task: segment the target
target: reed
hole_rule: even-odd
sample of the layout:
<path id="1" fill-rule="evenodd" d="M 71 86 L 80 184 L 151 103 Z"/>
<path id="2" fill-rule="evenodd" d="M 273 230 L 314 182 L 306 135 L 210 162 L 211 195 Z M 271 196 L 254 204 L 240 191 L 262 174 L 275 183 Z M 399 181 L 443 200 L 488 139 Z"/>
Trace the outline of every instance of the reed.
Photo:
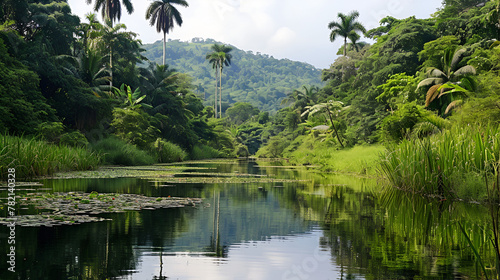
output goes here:
<path id="1" fill-rule="evenodd" d="M 48 143 L 43 141 L 21 137 L 17 137 L 6 135 L 2 135 L 0 142 L 0 173 L 4 179 L 8 168 L 16 168 L 16 177 L 25 178 L 50 175 L 56 172 L 75 170 L 86 170 L 93 169 L 100 165 L 101 161 L 100 155 L 94 152 L 90 152 L 85 148 L 75 148 L 62 145 L 60 146 Z"/>
<path id="2" fill-rule="evenodd" d="M 467 180 L 467 178 L 482 178 L 486 175 L 492 177 L 495 173 L 495 164 L 499 162 L 500 146 L 500 128 L 491 126 L 487 127 L 473 127 L 469 126 L 461 129 L 455 128 L 421 140 L 404 140 L 398 145 L 391 148 L 383 157 L 381 164 L 381 170 L 393 187 L 407 191 L 429 195 L 439 195 L 443 196 L 454 195 L 459 197 L 465 194 L 476 193 L 475 199 L 485 198 L 487 193 L 481 180 Z"/>

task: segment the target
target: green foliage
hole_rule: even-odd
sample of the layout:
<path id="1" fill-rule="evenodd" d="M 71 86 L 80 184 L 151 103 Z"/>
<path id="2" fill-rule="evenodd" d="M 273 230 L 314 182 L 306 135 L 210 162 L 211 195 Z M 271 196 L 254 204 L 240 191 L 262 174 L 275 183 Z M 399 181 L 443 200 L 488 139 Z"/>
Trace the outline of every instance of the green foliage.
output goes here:
<path id="1" fill-rule="evenodd" d="M 238 102 L 233 105 L 233 106 L 226 110 L 226 115 L 233 124 L 239 125 L 243 123 L 248 120 L 254 116 L 259 115 L 260 111 L 249 103 L 242 102 Z"/>
<path id="2" fill-rule="evenodd" d="M 113 120 L 111 124 L 115 130 L 115 134 L 122 139 L 141 148 L 147 148 L 149 144 L 153 142 L 158 134 L 158 130 L 150 124 L 151 117 L 147 114 L 140 110 L 115 108 L 113 111 Z"/>
<path id="3" fill-rule="evenodd" d="M 491 96 L 484 98 L 474 98 L 470 100 L 454 113 L 450 118 L 457 126 L 480 125 L 485 126 L 489 124 L 494 125 L 500 125 L 500 96 Z"/>
<path id="4" fill-rule="evenodd" d="M 388 80 L 384 84 L 377 87 L 377 88 L 381 94 L 375 98 L 379 102 L 387 105 L 391 111 L 395 110 L 399 105 L 415 101 L 417 98 L 416 94 L 417 80 L 414 76 L 409 76 L 404 73 L 399 74 L 391 75 Z"/>
<path id="5" fill-rule="evenodd" d="M 179 162 L 184 161 L 187 157 L 187 153 L 183 150 L 177 145 L 159 138 L 152 144 L 152 151 L 157 157 L 159 163 L 164 163 Z"/>
<path id="6" fill-rule="evenodd" d="M 156 162 L 155 158 L 145 151 L 137 148 L 138 147 L 114 136 L 112 136 L 91 144 L 91 148 L 99 153 L 104 155 L 104 161 L 106 164 L 131 166 L 148 165 L 154 164 Z"/>
<path id="7" fill-rule="evenodd" d="M 197 145 L 195 146 L 194 146 L 189 156 L 190 160 L 195 160 L 208 159 L 219 158 L 223 156 L 222 153 L 211 147 L 206 145 Z"/>
<path id="8" fill-rule="evenodd" d="M 291 143 L 290 140 L 279 136 L 275 136 L 270 138 L 266 146 L 259 150 L 256 154 L 257 157 L 266 158 L 281 158 L 283 157 L 283 153 L 285 150 L 289 145 Z"/>
<path id="9" fill-rule="evenodd" d="M 91 152 L 85 148 L 74 148 L 66 146 L 60 146 L 37 140 L 10 136 L 4 134 L 0 140 L 0 174 L 4 179 L 8 168 L 16 168 L 16 177 L 23 178 L 51 175 L 57 172 L 61 172 L 73 170 L 87 170 L 97 168 L 101 163 L 101 157 L 99 153 Z"/>
<path id="10" fill-rule="evenodd" d="M 416 193 L 439 195 L 445 195 L 472 194 L 471 190 L 482 188 L 480 195 L 484 196 L 487 192 L 482 181 L 475 181 L 475 187 L 470 185 L 474 180 L 465 178 L 476 178 L 493 175 L 500 156 L 500 131 L 498 127 L 468 127 L 457 128 L 419 140 L 404 140 L 386 154 L 382 163 L 382 170 L 389 181 L 393 186 L 404 190 Z M 484 199 L 484 197 L 460 197 L 466 199 Z M 464 189 L 468 189 L 467 193 Z"/>
<path id="11" fill-rule="evenodd" d="M 46 99 L 42 96 L 39 86 L 39 79 L 36 73 L 31 71 L 8 53 L 5 45 L 0 38 L 0 91 L 1 95 L 0 102 L 0 131 L 15 134 L 19 134 L 26 133 L 31 134 L 35 132 L 34 130 L 41 122 L 53 120 L 55 112 L 47 103 Z"/>
<path id="12" fill-rule="evenodd" d="M 75 131 L 67 133 L 61 135 L 60 138 L 59 144 L 62 145 L 67 145 L 73 147 L 87 147 L 89 143 L 86 137 L 79 131 Z"/>
<path id="13" fill-rule="evenodd" d="M 45 122 L 38 125 L 37 130 L 38 135 L 43 139 L 49 142 L 58 143 L 61 135 L 64 129 L 64 125 L 60 122 Z"/>
<path id="14" fill-rule="evenodd" d="M 263 111 L 275 112 L 281 108 L 281 101 L 287 93 L 304 85 L 321 85 L 319 70 L 308 64 L 283 59 L 279 60 L 264 54 L 243 51 L 233 46 L 231 66 L 224 69 L 224 77 L 222 85 L 225 93 L 221 99 L 230 103 L 241 102 L 247 102 Z M 196 38 L 189 42 L 183 42 L 176 40 L 167 41 L 166 63 L 184 73 L 193 77 L 193 84 L 197 86 L 198 96 L 202 96 L 205 106 L 213 106 L 215 87 L 212 66 L 205 61 L 206 54 L 211 51 L 210 47 L 216 42 L 211 39 L 202 39 Z M 160 42 L 149 45 L 144 45 L 145 54 L 151 61 L 160 63 L 162 54 Z"/>
<path id="15" fill-rule="evenodd" d="M 449 126 L 445 120 L 426 110 L 422 107 L 413 102 L 401 106 L 399 110 L 397 110 L 385 118 L 381 124 L 381 130 L 383 137 L 383 139 L 389 142 L 398 142 L 406 138 L 409 138 L 413 136 L 419 138 L 440 132 Z"/>

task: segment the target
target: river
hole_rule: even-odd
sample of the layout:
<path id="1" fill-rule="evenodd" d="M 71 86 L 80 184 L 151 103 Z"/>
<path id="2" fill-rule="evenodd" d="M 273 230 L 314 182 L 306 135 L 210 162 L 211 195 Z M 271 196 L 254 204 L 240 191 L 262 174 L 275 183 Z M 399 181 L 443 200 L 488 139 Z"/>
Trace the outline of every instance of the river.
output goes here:
<path id="1" fill-rule="evenodd" d="M 135 178 L 79 178 L 38 180 L 44 185 L 23 191 L 64 192 L 132 193 L 155 197 L 183 197 L 202 198 L 203 202 L 195 207 L 134 211 L 98 215 L 111 220 L 67 226 L 39 227 L 16 227 L 16 273 L 7 270 L 8 228 L 1 226 L 1 251 L 0 279 L 190 279 L 393 279 L 470 279 L 480 274 L 473 251 L 465 245 L 464 237 L 456 225 L 459 220 L 480 240 L 480 228 L 488 223 L 486 209 L 479 205 L 419 198 L 408 195 L 383 192 L 383 185 L 375 179 L 321 172 L 303 167 L 284 166 L 280 163 L 251 161 L 215 161 L 184 164 L 184 170 L 175 175 L 176 182 L 163 183 L 159 180 Z M 204 183 L 186 178 L 214 178 L 219 174 L 226 178 L 233 174 L 239 180 Z M 477 245 L 486 253 L 490 249 L 487 242 L 479 240 Z M 492 259 L 493 255 L 484 253 L 486 262 Z M 263 180 L 245 182 L 246 177 Z"/>

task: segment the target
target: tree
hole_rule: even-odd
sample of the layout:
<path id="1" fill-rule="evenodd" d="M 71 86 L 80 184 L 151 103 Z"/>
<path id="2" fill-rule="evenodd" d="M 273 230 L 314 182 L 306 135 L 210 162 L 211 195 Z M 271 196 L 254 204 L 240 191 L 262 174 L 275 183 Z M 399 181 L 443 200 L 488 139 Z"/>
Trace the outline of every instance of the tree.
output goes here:
<path id="1" fill-rule="evenodd" d="M 311 116 L 317 113 L 323 112 L 326 111 L 328 115 L 331 125 L 336 135 L 336 137 L 342 147 L 344 147 L 344 145 L 341 139 L 333 119 L 334 115 L 338 117 L 338 112 L 339 112 L 348 108 L 349 107 L 343 107 L 343 103 L 339 101 L 330 100 L 329 102 L 325 103 L 321 103 L 311 106 L 307 106 L 305 111 L 301 115 L 302 117 L 307 115 Z"/>
<path id="2" fill-rule="evenodd" d="M 222 117 L 222 72 L 224 65 L 228 67 L 231 63 L 232 56 L 230 53 L 233 48 L 229 46 L 223 45 L 215 44 L 211 46 L 212 52 L 206 55 L 206 60 L 209 60 L 213 67 L 216 71 L 216 82 L 215 107 L 215 114 L 217 119 L 217 89 L 219 89 L 219 117 Z"/>
<path id="3" fill-rule="evenodd" d="M 184 0 L 156 0 L 150 4 L 146 12 L 146 19 L 150 20 L 150 25 L 152 26 L 156 24 L 156 29 L 158 33 L 163 32 L 163 65 L 165 65 L 166 34 L 174 28 L 174 19 L 178 26 L 182 25 L 183 21 L 180 13 L 173 4 L 177 4 L 184 7 L 188 7 L 188 3 Z"/>
<path id="4" fill-rule="evenodd" d="M 258 115 L 260 113 L 259 109 L 255 107 L 248 103 L 242 102 L 238 102 L 228 109 L 227 110 L 227 116 L 234 124 L 239 125 L 243 123 L 248 120 L 254 116 Z"/>
<path id="5" fill-rule="evenodd" d="M 121 19 L 122 1 L 127 11 L 130 15 L 134 11 L 133 6 L 130 0 L 95 0 L 94 9 L 97 13 L 100 9 L 103 20 L 109 19 L 111 22 L 111 27 L 115 21 Z M 91 4 L 93 0 L 86 0 L 87 4 Z"/>
<path id="6" fill-rule="evenodd" d="M 346 15 L 342 13 L 338 13 L 339 20 L 341 21 L 337 22 L 333 21 L 328 24 L 328 28 L 332 30 L 330 34 L 330 41 L 334 42 L 339 36 L 344 38 L 344 51 L 343 55 L 346 56 L 347 54 L 347 39 L 351 39 L 351 42 L 356 42 L 359 36 L 356 32 L 361 32 L 366 33 L 366 30 L 364 26 L 356 20 L 359 16 L 359 11 L 352 11 L 350 14 Z"/>

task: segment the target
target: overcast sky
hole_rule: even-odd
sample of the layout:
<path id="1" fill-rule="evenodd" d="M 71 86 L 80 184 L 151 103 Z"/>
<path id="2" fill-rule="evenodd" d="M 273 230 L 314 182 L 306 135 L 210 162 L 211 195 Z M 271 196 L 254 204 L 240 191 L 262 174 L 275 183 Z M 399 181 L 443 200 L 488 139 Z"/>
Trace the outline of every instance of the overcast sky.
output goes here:
<path id="1" fill-rule="evenodd" d="M 380 19 L 389 15 L 398 18 L 406 18 L 413 15 L 419 18 L 427 18 L 441 7 L 441 0 L 353 0 L 349 1 L 331 0 L 311 0 L 307 1 L 291 0 L 187 0 L 189 8 L 178 7 L 182 15 L 184 22 L 181 27 L 176 26 L 166 37 L 173 39 L 190 40 L 195 37 L 210 38 L 235 46 L 243 50 L 258 52 L 271 55 L 278 59 L 285 58 L 309 63 L 319 68 L 328 68 L 337 56 L 335 55 L 343 40 L 339 39 L 332 44 L 329 40 L 330 31 L 327 27 L 329 22 L 338 20 L 337 16 L 338 12 L 347 13 L 357 9 L 360 13 L 359 21 L 368 29 L 377 27 Z M 127 25 L 128 30 L 138 33 L 143 43 L 151 43 L 162 39 L 162 34 L 157 33 L 155 28 L 150 26 L 145 18 L 146 8 L 153 0 L 132 0 L 135 10 L 133 14 L 129 15 L 123 12 L 121 22 Z M 68 0 L 73 13 L 84 19 L 84 15 L 92 11 L 92 5 L 87 5 L 85 0 Z"/>

